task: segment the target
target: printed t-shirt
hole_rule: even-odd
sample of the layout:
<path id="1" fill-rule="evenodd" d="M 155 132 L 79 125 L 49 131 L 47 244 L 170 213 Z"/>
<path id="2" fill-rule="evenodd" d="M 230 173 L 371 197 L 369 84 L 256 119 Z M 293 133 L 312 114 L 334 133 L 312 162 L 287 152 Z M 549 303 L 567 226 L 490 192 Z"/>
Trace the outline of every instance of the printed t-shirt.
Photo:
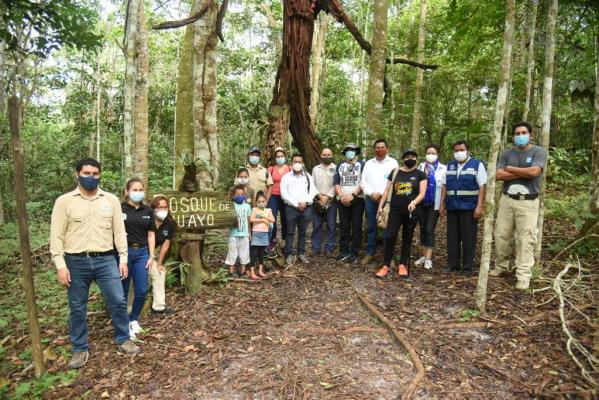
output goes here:
<path id="1" fill-rule="evenodd" d="M 241 204 L 234 203 L 234 208 L 236 213 L 237 219 L 237 226 L 230 229 L 230 236 L 235 237 L 249 237 L 249 222 L 248 220 L 252 210 L 249 204 L 245 203 Z"/>
<path id="2" fill-rule="evenodd" d="M 427 179 L 427 175 L 423 172 L 417 169 L 411 171 L 407 172 L 400 170 L 397 171 L 396 177 L 391 187 L 392 192 L 391 203 L 391 209 L 398 210 L 404 213 L 408 213 L 408 204 L 418 196 L 420 187 L 420 182 Z M 388 177 L 388 181 L 391 181 L 394 172 L 391 172 Z"/>

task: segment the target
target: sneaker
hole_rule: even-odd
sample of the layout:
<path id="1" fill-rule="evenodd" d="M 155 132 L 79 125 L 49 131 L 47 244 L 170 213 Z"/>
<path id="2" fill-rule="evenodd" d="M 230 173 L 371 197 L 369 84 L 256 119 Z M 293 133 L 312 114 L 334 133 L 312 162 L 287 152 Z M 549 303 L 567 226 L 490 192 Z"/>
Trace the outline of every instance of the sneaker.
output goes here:
<path id="1" fill-rule="evenodd" d="M 361 261 L 360 263 L 363 265 L 366 265 L 370 263 L 374 260 L 374 256 L 370 255 L 366 255 Z"/>
<path id="2" fill-rule="evenodd" d="M 386 278 L 390 278 L 392 275 L 392 269 L 386 266 L 382 266 L 376 274 L 375 274 L 377 278 L 383 279 Z"/>
<path id="3" fill-rule="evenodd" d="M 139 321 L 134 320 L 129 323 L 129 327 L 130 331 L 131 332 L 135 335 L 136 335 L 141 332 L 142 329 L 138 322 Z"/>
<path id="4" fill-rule="evenodd" d="M 87 351 L 79 352 L 74 353 L 68 365 L 69 370 L 70 369 L 77 369 L 81 368 L 86 364 L 88 360 L 89 354 Z"/>
<path id="5" fill-rule="evenodd" d="M 139 354 L 142 352 L 141 348 L 136 345 L 132 340 L 128 340 L 123 343 L 119 345 L 117 345 L 117 350 L 127 355 L 134 355 Z"/>
<path id="6" fill-rule="evenodd" d="M 355 255 L 349 255 L 348 257 L 343 260 L 346 263 L 354 263 L 358 261 L 358 257 Z"/>
<path id="7" fill-rule="evenodd" d="M 456 272 L 460 269 L 459 268 L 455 268 L 450 266 L 447 266 L 443 268 L 443 272 L 447 273 Z"/>
<path id="8" fill-rule="evenodd" d="M 416 260 L 414 264 L 416 266 L 421 266 L 425 264 L 427 259 L 425 258 L 427 257 L 423 256 Z"/>
<path id="9" fill-rule="evenodd" d="M 348 258 L 352 256 L 349 254 L 339 254 L 336 258 L 337 261 L 344 261 Z"/>
<path id="10" fill-rule="evenodd" d="M 504 272 L 503 270 L 496 267 L 493 270 L 489 271 L 488 275 L 492 277 L 497 277 L 501 276 Z"/>
<path id="11" fill-rule="evenodd" d="M 529 288 L 530 284 L 530 282 L 525 280 L 518 280 L 517 284 L 516 285 L 516 289 L 521 290 L 525 290 Z"/>
<path id="12" fill-rule="evenodd" d="M 408 269 L 407 268 L 404 264 L 400 264 L 398 268 L 398 275 L 401 277 L 408 277 L 409 275 Z"/>
<path id="13" fill-rule="evenodd" d="M 474 274 L 472 269 L 464 269 L 461 274 L 466 277 L 472 277 L 473 275 Z"/>
<path id="14" fill-rule="evenodd" d="M 428 259 L 426 259 L 424 263 L 424 268 L 428 270 L 429 270 L 433 268 L 432 260 Z"/>
<path id="15" fill-rule="evenodd" d="M 310 262 L 306 255 L 304 254 L 300 254 L 299 256 L 298 254 L 298 259 L 301 263 L 305 264 L 309 264 Z"/>
<path id="16" fill-rule="evenodd" d="M 286 257 L 285 261 L 285 265 L 289 266 L 293 264 L 295 260 L 295 257 L 292 255 L 290 255 Z"/>
<path id="17" fill-rule="evenodd" d="M 164 307 L 166 308 L 162 310 L 156 310 L 152 308 L 151 311 L 152 314 L 156 314 L 171 315 L 176 313 L 177 312 L 173 309 L 168 307 Z"/>

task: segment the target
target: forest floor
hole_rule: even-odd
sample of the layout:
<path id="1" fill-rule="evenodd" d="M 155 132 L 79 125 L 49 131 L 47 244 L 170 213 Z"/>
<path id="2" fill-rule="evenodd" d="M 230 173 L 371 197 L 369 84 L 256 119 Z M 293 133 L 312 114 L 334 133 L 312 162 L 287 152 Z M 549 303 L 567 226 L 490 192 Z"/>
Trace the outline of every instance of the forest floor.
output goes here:
<path id="1" fill-rule="evenodd" d="M 414 399 L 467 399 L 594 398 L 568 354 L 552 289 L 536 293 L 516 291 L 514 276 L 489 279 L 487 314 L 481 317 L 473 310 L 477 278 L 443 273 L 445 254 L 438 251 L 432 272 L 413 267 L 411 280 L 377 280 L 374 276 L 377 265 L 344 264 L 319 256 L 312 256 L 310 264 L 293 266 L 259 283 L 229 282 L 223 285 L 209 285 L 196 297 L 185 296 L 181 287 L 168 290 L 166 301 L 178 311 L 175 315 L 166 317 L 144 316 L 140 322 L 145 331 L 139 336 L 143 354 L 133 357 L 118 355 L 112 340 L 112 327 L 103 309 L 90 312 L 90 360 L 77 375 L 63 376 L 44 392 L 43 398 L 229 399 L 398 399 L 417 373 L 408 352 L 360 302 L 357 292 L 362 294 L 395 325 L 398 331 L 413 346 L 425 369 L 425 374 L 414 395 Z M 42 329 L 51 356 L 50 371 L 65 372 L 68 359 L 68 331 L 64 321 Z M 24 358 L 16 355 L 28 346 L 25 332 L 22 328 L 2 340 L 9 352 L 3 359 L 17 363 Z M 591 336 L 577 311 L 569 308 L 566 314 L 575 332 L 588 345 Z M 217 268 L 223 264 L 222 236 L 206 246 L 210 253 L 206 263 Z M 548 237 L 569 237 L 572 226 L 554 223 L 547 226 Z M 11 384 L 32 375 L 32 369 L 9 372 L 7 378 Z M 555 277 L 565 264 L 555 263 L 542 274 L 549 278 Z M 440 249 L 444 249 L 444 225 L 439 225 Z M 534 284 L 537 289 L 550 284 L 549 279 L 541 278 Z M 41 314 L 53 312 L 49 305 Z"/>

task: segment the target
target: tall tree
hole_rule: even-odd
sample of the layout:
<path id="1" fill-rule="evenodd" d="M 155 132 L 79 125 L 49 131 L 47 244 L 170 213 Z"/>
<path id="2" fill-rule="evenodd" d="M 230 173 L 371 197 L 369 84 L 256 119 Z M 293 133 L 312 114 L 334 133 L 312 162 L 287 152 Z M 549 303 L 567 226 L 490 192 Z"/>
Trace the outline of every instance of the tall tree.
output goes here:
<path id="1" fill-rule="evenodd" d="M 383 115 L 382 114 L 384 94 L 384 83 L 386 66 L 387 52 L 388 13 L 389 5 L 389 0 L 374 0 L 374 26 L 372 38 L 372 47 L 370 63 L 366 120 L 368 135 L 370 140 L 374 140 L 381 136 Z"/>
<path id="2" fill-rule="evenodd" d="M 496 181 L 495 176 L 497 160 L 501 144 L 502 130 L 507 100 L 512 58 L 512 52 L 514 41 L 515 19 L 515 0 L 506 0 L 506 10 L 504 40 L 502 55 L 501 67 L 492 134 L 492 141 L 488 161 L 488 176 L 485 205 L 484 229 L 483 234 L 481 261 L 477 290 L 476 303 L 476 307 L 481 313 L 485 313 L 488 275 L 491 257 L 493 237 L 493 230 L 495 206 L 495 189 Z"/>
<path id="3" fill-rule="evenodd" d="M 558 0 L 550 0 L 548 9 L 545 48 L 544 78 L 543 89 L 543 98 L 541 114 L 541 120 L 542 126 L 539 144 L 547 149 L 549 148 L 553 94 L 554 74 L 554 63 L 556 43 L 556 30 L 558 10 Z M 547 161 L 544 167 L 545 174 L 542 174 L 539 213 L 537 228 L 537 241 L 535 245 L 535 267 L 538 268 L 540 264 L 543 234 L 545 203 L 544 204 L 545 192 L 545 187 L 547 172 Z"/>
<path id="4" fill-rule="evenodd" d="M 590 211 L 595 217 L 595 219 L 599 219 L 599 32 L 597 32 L 595 36 L 596 68 L 596 76 L 594 105 L 595 109 L 592 148 L 592 175 L 590 191 Z"/>
<path id="5" fill-rule="evenodd" d="M 424 69 L 417 69 L 417 73 L 415 87 L 415 94 L 412 127 L 411 147 L 417 150 L 420 146 L 421 123 L 422 113 L 422 90 L 424 78 Z M 426 0 L 420 0 L 420 20 L 418 40 L 418 62 L 423 64 L 424 60 L 425 41 L 426 33 L 427 5 Z"/>
<path id="6" fill-rule="evenodd" d="M 319 103 L 325 63 L 325 50 L 326 36 L 329 20 L 329 16 L 321 13 L 318 25 L 318 29 L 315 30 L 315 37 L 313 41 L 313 47 L 312 52 L 313 56 L 311 68 L 311 80 L 310 117 L 315 131 L 317 131 L 319 111 Z"/>
<path id="7" fill-rule="evenodd" d="M 533 96 L 534 75 L 535 57 L 535 38 L 537 18 L 538 8 L 538 0 L 532 0 L 532 8 L 530 11 L 528 39 L 527 72 L 526 81 L 526 99 L 524 104 L 524 108 L 522 116 L 522 120 L 527 121 L 534 97 Z"/>
<path id="8" fill-rule="evenodd" d="M 124 43 L 123 50 L 125 54 L 125 60 L 126 64 L 125 71 L 124 94 L 123 121 L 123 170 L 124 174 L 127 179 L 133 176 L 134 163 L 133 159 L 135 126 L 135 118 L 134 116 L 135 108 L 137 65 L 136 60 L 137 25 L 138 21 L 137 15 L 141 0 L 128 0 L 125 26 Z"/>

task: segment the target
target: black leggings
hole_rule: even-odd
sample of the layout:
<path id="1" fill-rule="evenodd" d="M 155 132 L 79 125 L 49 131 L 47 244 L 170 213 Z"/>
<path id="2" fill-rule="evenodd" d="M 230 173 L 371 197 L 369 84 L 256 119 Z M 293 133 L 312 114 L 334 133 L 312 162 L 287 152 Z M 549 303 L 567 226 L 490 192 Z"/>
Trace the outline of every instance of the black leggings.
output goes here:
<path id="1" fill-rule="evenodd" d="M 251 267 L 257 267 L 260 265 L 264 265 L 264 257 L 267 246 L 259 246 L 252 245 L 250 248 Z"/>
<path id="2" fill-rule="evenodd" d="M 399 263 L 409 267 L 410 263 L 411 246 L 414 232 L 416 225 L 418 216 L 413 214 L 411 217 L 409 213 L 401 213 L 397 210 L 391 210 L 388 221 L 388 225 L 384 232 L 384 265 L 390 266 L 392 259 L 399 230 L 403 225 L 402 234 L 402 243 Z"/>

